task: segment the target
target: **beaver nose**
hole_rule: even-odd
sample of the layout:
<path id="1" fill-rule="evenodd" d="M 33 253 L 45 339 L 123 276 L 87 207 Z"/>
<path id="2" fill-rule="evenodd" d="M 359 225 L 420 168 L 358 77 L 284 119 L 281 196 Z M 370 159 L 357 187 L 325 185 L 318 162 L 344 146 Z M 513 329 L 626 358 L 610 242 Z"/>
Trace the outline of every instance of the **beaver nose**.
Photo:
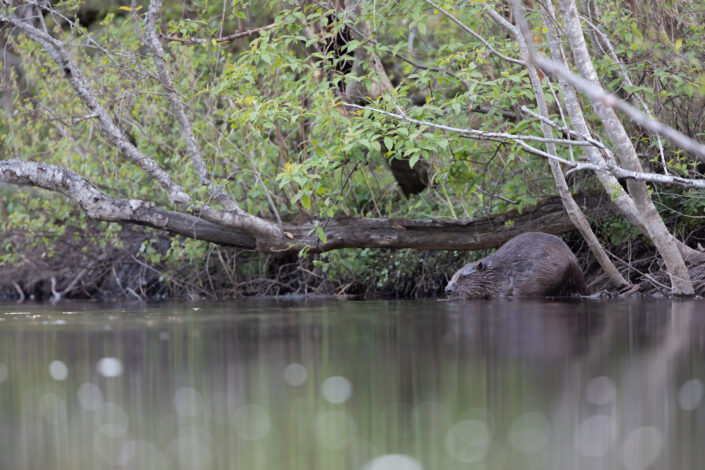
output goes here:
<path id="1" fill-rule="evenodd" d="M 453 288 L 452 284 L 448 284 L 445 288 L 445 293 L 448 294 L 452 293 L 453 292 Z"/>

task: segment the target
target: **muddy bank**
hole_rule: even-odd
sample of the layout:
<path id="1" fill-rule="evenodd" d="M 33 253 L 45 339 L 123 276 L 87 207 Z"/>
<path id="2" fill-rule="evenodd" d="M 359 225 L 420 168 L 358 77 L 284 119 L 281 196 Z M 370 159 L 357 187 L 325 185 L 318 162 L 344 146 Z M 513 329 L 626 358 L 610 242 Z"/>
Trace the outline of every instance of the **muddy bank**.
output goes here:
<path id="1" fill-rule="evenodd" d="M 0 300 L 55 300 L 64 299 L 117 300 L 126 299 L 155 300 L 196 298 L 223 299 L 262 295 L 340 295 L 407 298 L 442 296 L 450 276 L 463 264 L 486 255 L 488 251 L 474 252 L 353 249 L 303 257 L 292 255 L 275 256 L 172 237 L 164 232 L 136 226 L 127 226 L 103 236 L 98 223 L 89 223 L 86 230 L 69 228 L 59 237 L 46 234 L 2 233 L 4 244 L 14 255 L 15 262 L 0 266 Z M 669 282 L 661 262 L 647 243 L 638 237 L 608 248 L 622 274 L 634 283 L 634 287 L 622 295 L 667 296 Z M 572 231 L 563 237 L 578 257 L 590 293 L 603 292 L 609 295 L 617 295 L 578 234 Z M 693 266 L 691 272 L 697 295 L 705 295 L 705 266 Z M 705 228 L 691 232 L 686 241 L 691 246 L 705 245 Z"/>

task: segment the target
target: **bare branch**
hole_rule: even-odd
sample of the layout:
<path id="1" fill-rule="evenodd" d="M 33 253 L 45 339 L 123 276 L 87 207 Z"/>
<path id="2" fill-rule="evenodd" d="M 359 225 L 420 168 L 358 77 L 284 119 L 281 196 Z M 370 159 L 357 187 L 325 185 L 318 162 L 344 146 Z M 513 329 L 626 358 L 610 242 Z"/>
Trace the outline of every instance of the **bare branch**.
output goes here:
<path id="1" fill-rule="evenodd" d="M 274 23 L 273 24 L 251 29 L 240 31 L 229 35 L 216 38 L 204 39 L 206 38 L 184 38 L 173 36 L 160 34 L 160 36 L 167 40 L 189 45 L 200 44 L 222 43 L 232 41 L 244 37 L 259 33 L 263 31 L 270 30 L 280 25 Z"/>
<path id="2" fill-rule="evenodd" d="M 639 173 L 643 171 L 632 142 L 623 125 L 613 108 L 618 107 L 635 121 L 639 120 L 649 128 L 649 121 L 659 129 L 651 129 L 668 137 L 669 130 L 678 134 L 689 142 L 701 147 L 705 150 L 704 146 L 646 115 L 624 101 L 618 100 L 613 95 L 605 93 L 601 86 L 586 45 L 575 2 L 571 0 L 560 0 L 559 4 L 564 15 L 566 34 L 577 68 L 586 79 L 582 84 L 589 83 L 592 95 L 591 99 L 593 108 L 603 124 L 604 129 L 622 166 Z M 648 235 L 664 260 L 670 277 L 673 293 L 677 295 L 694 295 L 694 289 L 682 256 L 674 240 L 654 206 L 645 184 L 638 181 L 628 181 L 627 186 L 641 217 Z M 537 54 L 533 54 L 537 64 L 553 62 Z M 562 64 L 558 64 L 561 73 L 569 72 L 569 76 L 575 75 Z M 531 35 L 525 28 L 522 33 L 531 41 Z M 525 23 L 525 18 L 521 17 L 520 24 Z M 520 11 L 515 1 L 515 11 Z"/>
<path id="3" fill-rule="evenodd" d="M 585 21 L 598 36 L 607 47 L 612 60 L 618 65 L 622 77 L 627 85 L 634 86 L 624 65 L 617 55 L 608 36 L 603 32 L 587 18 L 582 17 L 583 21 Z M 656 132 L 655 136 L 658 147 L 664 173 L 668 175 L 668 167 L 666 163 L 661 137 Z M 650 110 L 643 98 L 638 93 L 634 93 L 634 95 L 648 116 L 652 117 Z"/>
<path id="4" fill-rule="evenodd" d="M 565 176 L 559 163 L 550 158 L 549 164 L 555 183 L 564 206 L 570 218 L 585 240 L 601 266 L 613 284 L 619 288 L 630 285 L 628 281 L 624 278 L 614 265 L 592 230 L 586 217 L 571 195 Z M 542 124 L 542 130 L 544 137 L 549 138 L 553 137 L 552 127 L 548 122 L 549 112 L 541 79 L 535 66 L 531 63 L 527 63 L 526 67 L 536 98 Z M 519 30 L 498 14 L 486 4 L 485 7 L 489 12 L 491 16 L 514 36 L 522 54 L 527 54 L 528 45 Z M 556 145 L 549 141 L 546 146 L 549 155 L 556 156 L 557 152 Z"/>
<path id="5" fill-rule="evenodd" d="M 538 119 L 565 134 L 571 135 L 590 143 L 594 146 L 599 148 L 604 151 L 608 150 L 604 144 L 588 135 L 583 134 L 567 127 L 559 124 L 547 117 L 535 113 L 525 106 L 521 106 L 521 111 L 532 117 Z"/>
<path id="6" fill-rule="evenodd" d="M 267 252 L 296 252 L 305 247 L 309 247 L 312 253 L 348 247 L 363 247 L 473 250 L 499 246 L 519 233 L 540 230 L 556 234 L 572 230 L 573 225 L 566 215 L 559 198 L 551 197 L 540 203 L 533 209 L 524 209 L 520 214 L 516 211 L 468 220 L 408 219 L 389 219 L 342 217 L 296 224 L 284 224 L 285 237 L 271 241 L 252 237 L 243 230 L 224 227 L 190 215 L 153 207 L 149 202 L 132 199 L 114 199 L 100 192 L 89 182 L 71 170 L 47 164 L 14 160 L 0 160 L 0 181 L 18 185 L 30 185 L 63 194 L 77 203 L 91 218 L 122 223 L 135 223 L 165 230 L 192 238 Z M 597 218 L 610 212 L 609 205 L 602 203 L 599 195 L 585 194 L 579 197 L 584 210 Z M 316 225 L 324 228 L 327 239 L 326 243 L 321 242 L 316 231 Z M 515 224 L 505 224 L 512 219 Z"/>
<path id="7" fill-rule="evenodd" d="M 504 55 L 491 46 L 483 37 L 470 28 L 453 15 L 430 0 L 425 0 L 423 1 L 444 15 L 457 24 L 464 30 L 473 36 L 489 49 L 488 50 L 501 59 L 513 63 L 521 65 L 525 65 L 524 60 L 515 59 Z"/>
<path id="8" fill-rule="evenodd" d="M 345 104 L 345 106 L 376 112 L 396 119 L 460 134 L 481 140 L 498 141 L 502 142 L 513 141 L 521 146 L 528 152 L 574 168 L 571 172 L 584 170 L 612 172 L 616 177 L 693 188 L 705 188 L 705 180 L 700 180 L 650 173 L 639 172 L 625 169 L 615 164 L 606 162 L 599 163 L 575 162 L 541 150 L 526 143 L 526 141 L 535 141 L 545 143 L 555 143 L 571 145 L 591 146 L 593 145 L 605 149 L 604 145 L 591 138 L 592 142 L 577 140 L 555 139 L 526 135 L 518 135 L 502 133 L 492 133 L 468 129 L 456 128 L 433 123 L 428 121 L 420 121 L 401 114 L 397 114 L 373 108 L 349 104 Z M 614 179 L 615 187 L 621 188 L 618 182 Z M 572 132 L 576 135 L 583 136 L 576 132 Z"/>
<path id="9" fill-rule="evenodd" d="M 581 91 L 593 102 L 597 102 L 609 107 L 617 108 L 634 122 L 651 131 L 664 137 L 680 148 L 689 152 L 701 160 L 705 162 L 705 145 L 687 136 L 667 125 L 659 121 L 611 93 L 607 92 L 600 86 L 577 75 L 561 64 L 553 61 L 540 54 L 535 53 L 532 59 L 537 65 L 545 71 L 559 76 Z"/>
<path id="10" fill-rule="evenodd" d="M 169 194 L 171 201 L 178 203 L 186 203 L 190 201 L 190 197 L 184 191 L 156 162 L 137 149 L 115 123 L 112 118 L 97 100 L 87 80 L 80 69 L 72 60 L 68 49 L 64 43 L 37 29 L 21 19 L 0 14 L 0 23 L 8 23 L 24 33 L 28 38 L 40 44 L 57 64 L 78 96 L 91 113 L 97 115 L 100 124 L 99 128 L 101 133 L 112 145 L 116 146 L 120 153 L 144 170 L 162 186 Z"/>
<path id="11" fill-rule="evenodd" d="M 222 244 L 251 248 L 256 247 L 254 238 L 240 231 L 230 229 L 228 230 L 190 215 L 156 208 L 149 202 L 136 199 L 122 199 L 112 198 L 103 193 L 87 180 L 69 169 L 43 163 L 11 159 L 9 160 L 0 160 L 0 181 L 17 185 L 29 185 L 62 194 L 78 204 L 88 216 L 96 219 L 124 223 L 135 223 L 165 230 L 193 238 L 207 240 Z"/>
<path id="12" fill-rule="evenodd" d="M 529 135 L 523 135 L 519 136 L 513 134 L 492 132 L 480 131 L 475 129 L 461 128 L 457 128 L 434 123 L 429 121 L 413 119 L 404 114 L 398 114 L 371 107 L 365 107 L 349 103 L 343 103 L 344 106 L 373 112 L 391 117 L 398 120 L 403 120 L 415 124 L 464 135 L 471 138 L 479 140 L 498 141 L 503 142 L 509 140 L 518 140 L 542 142 L 550 142 L 558 144 L 581 146 L 590 146 L 594 144 L 583 140 L 556 139 Z"/>
<path id="13" fill-rule="evenodd" d="M 145 40 L 153 55 L 157 69 L 159 80 L 166 92 L 167 98 L 178 123 L 188 151 L 202 185 L 211 186 L 211 181 L 193 133 L 192 126 L 185 113 L 183 104 L 176 90 L 168 71 L 163 49 L 156 33 L 156 24 L 162 4 L 162 0 L 151 0 L 145 22 Z"/>
<path id="14" fill-rule="evenodd" d="M 241 210 L 236 202 L 232 199 L 219 187 L 214 184 L 209 175 L 193 133 L 192 126 L 185 112 L 185 107 L 169 74 L 163 49 L 156 33 L 156 24 L 162 4 L 162 0 L 151 0 L 145 23 L 145 39 L 154 56 L 160 82 L 166 91 L 168 99 L 179 126 L 189 154 L 200 179 L 201 184 L 208 187 L 210 195 L 217 201 L 224 206 L 225 212 L 217 210 L 206 205 L 198 209 L 202 216 L 212 222 L 243 229 L 253 235 L 261 235 L 270 241 L 281 238 L 282 234 L 280 227 Z"/>

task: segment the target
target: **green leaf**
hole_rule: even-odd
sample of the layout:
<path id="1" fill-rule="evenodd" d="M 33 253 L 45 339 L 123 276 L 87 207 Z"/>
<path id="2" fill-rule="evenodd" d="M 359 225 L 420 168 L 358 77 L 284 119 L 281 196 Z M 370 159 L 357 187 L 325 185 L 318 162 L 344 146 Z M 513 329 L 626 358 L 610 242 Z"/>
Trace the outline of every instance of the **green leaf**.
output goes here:
<path id="1" fill-rule="evenodd" d="M 327 243 L 327 237 L 323 229 L 323 228 L 318 225 L 316 225 L 316 232 L 319 238 L 324 244 Z"/>
<path id="2" fill-rule="evenodd" d="M 410 158 L 409 163 L 410 167 L 413 168 L 420 158 L 421 156 L 421 154 L 417 152 Z"/>
<path id="3" fill-rule="evenodd" d="M 393 150 L 394 142 L 392 138 L 388 137 L 384 137 L 383 141 L 385 146 L 388 150 Z"/>

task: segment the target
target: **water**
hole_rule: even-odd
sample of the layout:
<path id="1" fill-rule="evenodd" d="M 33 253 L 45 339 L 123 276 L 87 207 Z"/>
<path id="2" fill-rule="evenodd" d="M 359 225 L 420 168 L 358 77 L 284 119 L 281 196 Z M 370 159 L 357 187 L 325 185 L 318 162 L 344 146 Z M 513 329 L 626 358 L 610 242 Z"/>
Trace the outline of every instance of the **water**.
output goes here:
<path id="1" fill-rule="evenodd" d="M 701 302 L 642 301 L 565 303 L 532 302 L 346 301 L 251 301 L 214 304 L 187 304 L 153 307 L 104 307 L 82 304 L 0 306 L 0 469 L 344 469 L 377 470 L 486 469 L 597 469 L 698 468 L 705 459 L 701 436 L 705 433 L 705 304 Z"/>

